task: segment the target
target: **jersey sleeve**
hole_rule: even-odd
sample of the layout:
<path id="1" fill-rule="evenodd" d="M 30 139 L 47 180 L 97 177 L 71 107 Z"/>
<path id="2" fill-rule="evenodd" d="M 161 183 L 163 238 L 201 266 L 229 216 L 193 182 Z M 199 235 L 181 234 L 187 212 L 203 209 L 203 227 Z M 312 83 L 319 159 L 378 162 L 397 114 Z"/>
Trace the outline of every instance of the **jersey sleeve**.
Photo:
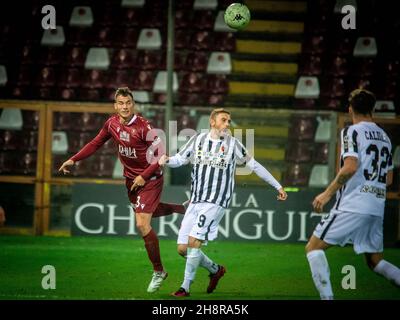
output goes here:
<path id="1" fill-rule="evenodd" d="M 111 138 L 111 134 L 109 133 L 108 128 L 110 122 L 110 118 L 108 121 L 107 120 L 103 126 L 103 127 L 94 139 L 93 139 L 83 147 L 80 151 L 70 158 L 72 160 L 75 162 L 82 160 L 90 156 L 96 152 L 105 142 Z"/>
<path id="2" fill-rule="evenodd" d="M 183 145 L 180 149 L 176 156 L 182 159 L 182 160 L 189 161 L 194 155 L 195 145 L 196 137 L 197 139 L 198 135 L 193 135 L 188 141 L 188 142 Z"/>
<path id="3" fill-rule="evenodd" d="M 341 132 L 341 155 L 343 159 L 344 159 L 349 156 L 358 158 L 359 157 L 358 153 L 359 151 L 358 132 L 354 129 L 355 128 L 351 126 L 344 128 Z"/>
<path id="4" fill-rule="evenodd" d="M 236 160 L 239 165 L 246 163 L 246 161 L 250 160 L 251 158 L 251 157 L 248 151 L 242 143 L 237 139 L 235 139 L 234 148 L 234 156 Z"/>

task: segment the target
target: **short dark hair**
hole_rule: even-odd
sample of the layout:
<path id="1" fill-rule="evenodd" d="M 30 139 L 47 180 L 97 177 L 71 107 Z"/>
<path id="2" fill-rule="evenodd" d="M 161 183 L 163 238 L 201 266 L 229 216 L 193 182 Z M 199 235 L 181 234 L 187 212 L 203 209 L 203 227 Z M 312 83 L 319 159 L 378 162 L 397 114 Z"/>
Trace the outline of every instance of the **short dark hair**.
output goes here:
<path id="1" fill-rule="evenodd" d="M 122 87 L 117 89 L 114 97 L 115 99 L 116 100 L 119 95 L 122 95 L 124 97 L 130 96 L 132 99 L 133 101 L 133 94 L 131 90 L 127 87 Z"/>
<path id="2" fill-rule="evenodd" d="M 367 90 L 363 89 L 356 89 L 351 92 L 349 98 L 349 105 L 352 107 L 353 111 L 359 114 L 366 115 L 372 115 L 372 113 L 374 109 L 376 100 L 375 95 L 371 92 Z"/>

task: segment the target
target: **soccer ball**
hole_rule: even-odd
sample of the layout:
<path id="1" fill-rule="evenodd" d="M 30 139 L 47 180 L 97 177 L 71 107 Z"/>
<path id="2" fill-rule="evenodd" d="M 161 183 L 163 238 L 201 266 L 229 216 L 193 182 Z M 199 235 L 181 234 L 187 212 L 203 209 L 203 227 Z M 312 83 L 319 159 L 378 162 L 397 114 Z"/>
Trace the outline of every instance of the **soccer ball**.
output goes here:
<path id="1" fill-rule="evenodd" d="M 249 9 L 246 5 L 239 3 L 233 3 L 227 7 L 224 14 L 224 19 L 226 24 L 230 27 L 237 30 L 241 30 L 245 28 L 249 23 L 251 18 Z"/>

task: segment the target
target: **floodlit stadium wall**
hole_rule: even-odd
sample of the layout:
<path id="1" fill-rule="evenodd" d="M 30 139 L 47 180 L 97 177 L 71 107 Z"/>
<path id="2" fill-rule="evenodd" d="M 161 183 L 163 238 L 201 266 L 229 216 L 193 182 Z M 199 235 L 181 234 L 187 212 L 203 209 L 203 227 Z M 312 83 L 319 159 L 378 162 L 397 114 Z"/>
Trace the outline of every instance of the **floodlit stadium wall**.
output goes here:
<path id="1" fill-rule="evenodd" d="M 74 166 L 70 176 L 60 175 L 57 170 L 61 164 L 97 134 L 105 120 L 113 111 L 111 104 L 5 101 L 0 101 L 0 205 L 6 213 L 6 223 L 0 229 L 1 234 L 137 236 L 133 212 L 127 197 L 121 170 L 113 144 L 108 143 L 94 155 Z M 254 129 L 254 155 L 287 189 L 289 196 L 288 202 L 278 203 L 275 199 L 275 192 L 254 175 L 238 176 L 232 203 L 221 223 L 219 240 L 305 242 L 322 216 L 312 213 L 311 201 L 323 189 L 335 175 L 339 149 L 337 138 L 341 128 L 350 123 L 348 115 L 325 111 L 311 111 L 243 109 L 231 109 L 233 122 L 232 130 L 243 130 L 243 142 L 247 142 L 246 129 Z M 206 128 L 210 108 L 176 107 L 173 113 L 177 123 L 171 123 L 169 129 L 176 134 L 170 147 L 179 149 L 187 137 L 184 129 L 198 130 Z M 395 183 L 387 192 L 388 201 L 385 216 L 385 241 L 387 245 L 398 243 L 400 239 L 399 198 L 399 160 L 395 161 Z M 163 200 L 179 203 L 187 199 L 190 191 L 190 166 L 167 171 L 168 181 L 164 188 Z M 154 228 L 160 237 L 175 239 L 182 216 L 175 214 L 154 220 Z M 165 128 L 163 106 L 138 104 L 139 112 L 148 119 L 158 128 Z M 387 131 L 392 140 L 395 153 L 399 151 L 400 117 L 375 119 Z"/>

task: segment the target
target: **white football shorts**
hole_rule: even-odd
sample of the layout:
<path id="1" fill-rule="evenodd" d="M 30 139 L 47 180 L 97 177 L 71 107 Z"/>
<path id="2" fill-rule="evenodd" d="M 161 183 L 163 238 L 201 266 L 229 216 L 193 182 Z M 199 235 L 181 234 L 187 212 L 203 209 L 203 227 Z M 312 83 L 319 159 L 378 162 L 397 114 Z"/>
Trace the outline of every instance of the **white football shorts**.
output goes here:
<path id="1" fill-rule="evenodd" d="M 189 236 L 193 237 L 206 243 L 217 238 L 218 230 L 218 226 L 225 212 L 225 208 L 222 207 L 213 203 L 200 202 L 202 203 L 190 203 L 183 218 L 179 232 L 177 243 L 180 244 L 188 244 Z"/>
<path id="2" fill-rule="evenodd" d="M 329 215 L 320 222 L 316 227 L 313 234 L 315 236 L 327 243 L 333 245 L 338 245 L 343 246 L 347 244 L 353 244 L 353 249 L 357 254 L 366 253 L 374 253 L 383 252 L 383 217 L 372 215 L 331 210 Z"/>

